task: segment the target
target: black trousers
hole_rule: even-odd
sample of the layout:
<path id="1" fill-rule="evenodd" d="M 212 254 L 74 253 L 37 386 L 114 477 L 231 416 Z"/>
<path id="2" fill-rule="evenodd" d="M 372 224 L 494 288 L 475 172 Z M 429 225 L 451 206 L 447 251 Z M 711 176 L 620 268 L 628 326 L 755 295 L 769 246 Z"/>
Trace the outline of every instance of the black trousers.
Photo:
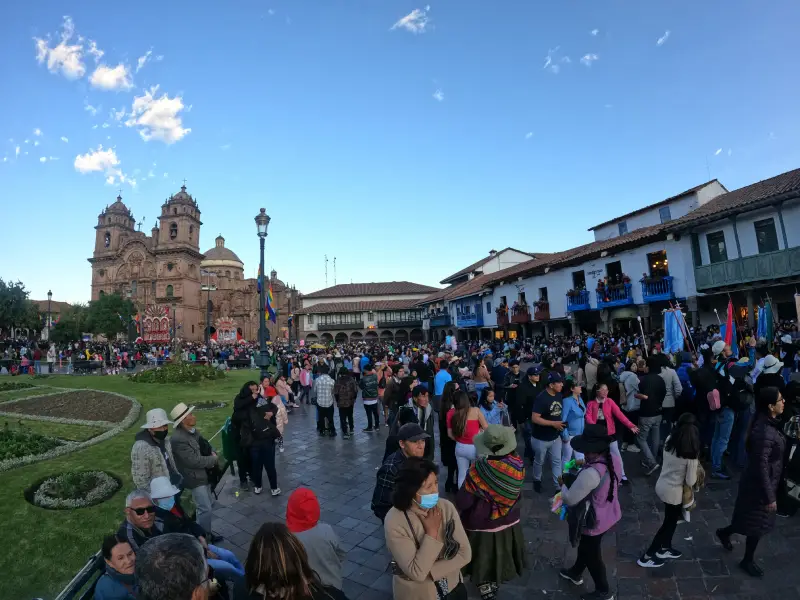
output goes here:
<path id="1" fill-rule="evenodd" d="M 371 429 L 373 428 L 378 429 L 380 428 L 378 405 L 377 403 L 374 404 L 364 405 L 367 417 L 368 424 L 368 428 Z M 373 418 L 374 420 L 374 426 L 373 423 Z"/>
<path id="2" fill-rule="evenodd" d="M 679 520 L 682 514 L 682 508 L 680 504 L 674 505 L 666 503 L 664 505 L 665 509 L 664 520 L 661 527 L 657 532 L 646 554 L 651 557 L 658 551 L 664 549 L 668 549 L 672 547 L 672 540 Z"/>
<path id="3" fill-rule="evenodd" d="M 324 432 L 326 431 L 331 432 L 335 432 L 334 417 L 334 406 L 332 405 L 328 407 L 318 407 L 318 431 Z"/>
<path id="4" fill-rule="evenodd" d="M 239 470 L 239 475 L 240 483 L 244 484 L 247 483 L 247 478 L 252 469 L 251 462 L 251 454 L 249 448 L 239 448 L 239 456 L 236 462 Z"/>
<path id="5" fill-rule="evenodd" d="M 595 584 L 596 591 L 604 593 L 609 593 L 609 587 L 606 570 L 602 557 L 601 549 L 601 545 L 603 534 L 595 536 L 591 536 L 583 534 L 580 540 L 575 564 L 569 570 L 570 574 L 576 577 L 580 577 L 587 568 Z"/>
<path id="6" fill-rule="evenodd" d="M 263 470 L 266 470 L 271 489 L 277 489 L 277 475 L 275 465 L 275 442 L 271 442 L 251 448 L 252 469 L 251 478 L 255 487 L 259 488 L 263 487 Z"/>
<path id="7" fill-rule="evenodd" d="M 343 434 L 354 431 L 354 421 L 353 416 L 354 406 L 348 407 L 339 407 L 339 414 L 340 426 Z"/>

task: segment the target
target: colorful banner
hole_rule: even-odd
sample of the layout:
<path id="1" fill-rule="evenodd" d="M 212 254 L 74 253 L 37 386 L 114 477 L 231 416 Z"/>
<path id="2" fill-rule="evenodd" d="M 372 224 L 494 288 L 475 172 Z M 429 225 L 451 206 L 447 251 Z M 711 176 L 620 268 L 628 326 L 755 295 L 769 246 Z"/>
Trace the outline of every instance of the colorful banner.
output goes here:
<path id="1" fill-rule="evenodd" d="M 267 295 L 266 304 L 266 315 L 268 319 L 274 323 L 278 322 L 277 321 L 277 315 L 273 307 L 274 301 L 272 286 L 270 285 Z"/>

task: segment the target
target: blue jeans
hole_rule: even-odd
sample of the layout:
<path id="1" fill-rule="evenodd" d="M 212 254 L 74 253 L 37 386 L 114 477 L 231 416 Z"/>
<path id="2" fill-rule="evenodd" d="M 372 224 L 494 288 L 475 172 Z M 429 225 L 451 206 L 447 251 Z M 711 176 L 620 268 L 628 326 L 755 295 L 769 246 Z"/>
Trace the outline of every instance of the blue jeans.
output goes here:
<path id="1" fill-rule="evenodd" d="M 244 577 L 245 571 L 243 565 L 232 552 L 224 548 L 209 544 L 209 550 L 215 553 L 220 558 L 207 560 L 208 565 L 212 567 L 216 577 L 230 581 L 233 585 L 234 591 L 234 597 L 238 598 L 247 596 L 247 591 Z"/>
<path id="2" fill-rule="evenodd" d="M 562 441 L 559 436 L 557 439 L 550 441 L 545 441 L 534 438 L 531 439 L 534 452 L 533 477 L 534 481 L 541 482 L 543 475 L 543 467 L 546 454 L 549 450 L 551 457 L 551 470 L 554 483 L 558 488 L 558 478 L 562 473 L 562 468 L 561 464 L 562 456 Z"/>
<path id="3" fill-rule="evenodd" d="M 714 427 L 714 432 L 711 447 L 712 472 L 717 472 L 722 470 L 722 459 L 723 453 L 727 446 L 729 441 L 734 423 L 735 415 L 733 410 L 728 407 L 724 407 L 713 417 Z"/>

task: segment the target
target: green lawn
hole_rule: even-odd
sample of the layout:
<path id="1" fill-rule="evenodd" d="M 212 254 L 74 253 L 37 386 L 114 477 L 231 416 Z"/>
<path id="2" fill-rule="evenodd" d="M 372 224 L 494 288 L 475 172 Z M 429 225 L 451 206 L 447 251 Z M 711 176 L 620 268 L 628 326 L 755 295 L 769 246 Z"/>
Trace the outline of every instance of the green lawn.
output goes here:
<path id="1" fill-rule="evenodd" d="M 7 402 L 7 401 L 20 399 L 32 396 L 36 396 L 58 391 L 45 387 L 35 387 L 37 388 L 32 388 L 16 390 L 0 391 L 0 403 Z M 2 407 L 1 410 L 11 411 L 13 407 Z"/>
<path id="2" fill-rule="evenodd" d="M 9 418 L 0 416 L 0 425 L 15 429 L 26 429 L 45 436 L 59 438 L 65 440 L 81 442 L 94 437 L 106 431 L 104 428 L 81 425 L 56 423 L 52 422 Z"/>
<path id="3" fill-rule="evenodd" d="M 59 458 L 0 473 L 0 516 L 8 551 L 0 553 L 0 598 L 12 600 L 40 597 L 51 600 L 98 548 L 103 535 L 115 531 L 123 518 L 124 497 L 132 487 L 130 475 L 130 450 L 139 425 L 144 422 L 144 411 L 158 406 L 169 412 L 178 402 L 231 401 L 246 380 L 258 378 L 255 371 L 233 371 L 226 380 L 194 384 L 135 384 L 120 376 L 54 376 L 41 383 L 64 388 L 88 388 L 115 392 L 134 397 L 142 404 L 143 410 L 138 424 L 107 441 Z M 24 500 L 23 489 L 42 477 L 67 471 L 97 469 L 113 472 L 123 480 L 123 488 L 110 500 L 94 507 L 69 511 L 50 511 L 34 507 Z M 224 422 L 231 412 L 228 407 L 216 410 L 197 412 L 198 428 L 210 437 Z"/>

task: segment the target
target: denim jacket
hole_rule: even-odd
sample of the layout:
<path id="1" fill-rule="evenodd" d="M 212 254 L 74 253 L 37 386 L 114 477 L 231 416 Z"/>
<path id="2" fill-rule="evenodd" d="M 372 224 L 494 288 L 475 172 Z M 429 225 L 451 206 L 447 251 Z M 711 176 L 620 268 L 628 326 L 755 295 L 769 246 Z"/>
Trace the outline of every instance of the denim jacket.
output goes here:
<path id="1" fill-rule="evenodd" d="M 585 421 L 586 406 L 581 398 L 576 399 L 573 395 L 563 398 L 562 419 L 567 425 L 567 429 L 570 436 L 576 436 L 583 433 Z"/>

